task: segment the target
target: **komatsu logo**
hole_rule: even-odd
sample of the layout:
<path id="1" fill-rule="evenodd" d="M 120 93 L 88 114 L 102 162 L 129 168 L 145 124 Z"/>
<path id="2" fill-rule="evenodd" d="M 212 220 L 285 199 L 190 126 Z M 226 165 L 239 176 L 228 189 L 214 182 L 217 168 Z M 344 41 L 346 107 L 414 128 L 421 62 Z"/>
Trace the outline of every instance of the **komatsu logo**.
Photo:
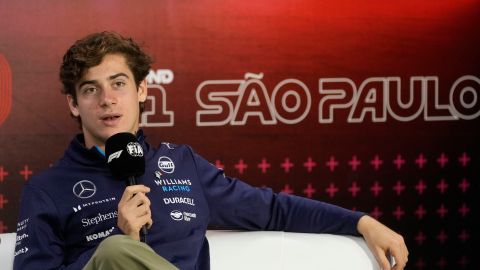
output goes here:
<path id="1" fill-rule="evenodd" d="M 112 233 L 115 228 L 113 227 L 105 231 L 101 232 L 86 236 L 86 238 L 87 242 L 94 241 L 92 240 L 102 239 L 107 237 Z"/>

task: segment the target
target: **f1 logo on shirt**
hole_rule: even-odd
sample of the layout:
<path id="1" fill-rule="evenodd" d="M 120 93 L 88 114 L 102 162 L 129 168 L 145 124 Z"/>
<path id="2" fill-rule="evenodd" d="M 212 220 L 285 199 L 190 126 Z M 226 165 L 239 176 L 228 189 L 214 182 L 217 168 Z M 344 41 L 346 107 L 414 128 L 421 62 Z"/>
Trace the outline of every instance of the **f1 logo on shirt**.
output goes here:
<path id="1" fill-rule="evenodd" d="M 92 182 L 88 180 L 82 180 L 78 182 L 73 186 L 73 194 L 79 198 L 84 199 L 86 199 L 92 197 L 96 192 L 96 187 L 93 182 Z"/>
<path id="2" fill-rule="evenodd" d="M 169 157 L 163 156 L 159 158 L 158 162 L 158 166 L 161 171 L 165 173 L 169 174 L 173 173 L 175 169 L 175 165 L 172 160 Z"/>

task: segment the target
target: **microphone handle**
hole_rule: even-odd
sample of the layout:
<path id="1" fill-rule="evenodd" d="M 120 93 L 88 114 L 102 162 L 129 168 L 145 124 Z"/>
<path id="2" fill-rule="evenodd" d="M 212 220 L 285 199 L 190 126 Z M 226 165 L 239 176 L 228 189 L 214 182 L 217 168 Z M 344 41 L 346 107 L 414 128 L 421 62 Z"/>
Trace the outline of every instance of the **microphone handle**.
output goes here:
<path id="1" fill-rule="evenodd" d="M 129 176 L 127 180 L 127 186 L 137 185 L 137 182 L 135 176 Z"/>
<path id="2" fill-rule="evenodd" d="M 147 243 L 147 235 L 148 233 L 146 225 L 143 225 L 140 232 L 140 238 L 141 242 Z M 129 176 L 127 182 L 127 186 L 136 185 L 137 183 L 135 176 Z"/>

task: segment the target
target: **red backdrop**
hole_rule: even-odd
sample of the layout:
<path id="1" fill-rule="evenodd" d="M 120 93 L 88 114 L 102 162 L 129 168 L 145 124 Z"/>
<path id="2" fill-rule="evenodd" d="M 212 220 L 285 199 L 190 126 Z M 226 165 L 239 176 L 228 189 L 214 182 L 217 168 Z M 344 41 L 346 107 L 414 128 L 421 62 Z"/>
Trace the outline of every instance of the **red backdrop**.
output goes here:
<path id="1" fill-rule="evenodd" d="M 238 177 L 252 184 L 338 204 L 342 206 L 367 212 L 405 235 L 411 252 L 410 269 L 474 269 L 479 266 L 474 260 L 472 247 L 479 234 L 474 220 L 478 215 L 479 168 L 480 106 L 480 40 L 477 29 L 480 24 L 480 1 L 352 1 L 265 1 L 256 1 L 11 1 L 0 1 L 0 232 L 15 232 L 19 198 L 23 184 L 35 173 L 46 168 L 60 157 L 77 129 L 76 123 L 70 118 L 65 99 L 60 93 L 58 70 L 63 53 L 76 40 L 91 32 L 113 30 L 139 40 L 156 60 L 149 78 L 149 100 L 142 121 L 148 136 L 153 143 L 170 142 L 191 144 L 197 152 L 226 170 L 227 174 Z"/>

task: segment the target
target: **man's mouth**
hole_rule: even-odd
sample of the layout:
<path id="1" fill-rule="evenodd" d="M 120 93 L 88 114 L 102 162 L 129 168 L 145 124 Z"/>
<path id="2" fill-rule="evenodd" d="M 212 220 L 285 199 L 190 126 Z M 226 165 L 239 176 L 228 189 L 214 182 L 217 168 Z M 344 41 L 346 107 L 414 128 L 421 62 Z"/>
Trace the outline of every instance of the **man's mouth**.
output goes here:
<path id="1" fill-rule="evenodd" d="M 120 117 L 121 116 L 110 116 L 102 118 L 102 120 L 107 121 L 116 119 Z"/>
<path id="2" fill-rule="evenodd" d="M 108 126 L 112 126 L 117 124 L 121 116 L 119 115 L 106 115 L 108 116 L 101 117 L 102 122 L 106 125 Z"/>

